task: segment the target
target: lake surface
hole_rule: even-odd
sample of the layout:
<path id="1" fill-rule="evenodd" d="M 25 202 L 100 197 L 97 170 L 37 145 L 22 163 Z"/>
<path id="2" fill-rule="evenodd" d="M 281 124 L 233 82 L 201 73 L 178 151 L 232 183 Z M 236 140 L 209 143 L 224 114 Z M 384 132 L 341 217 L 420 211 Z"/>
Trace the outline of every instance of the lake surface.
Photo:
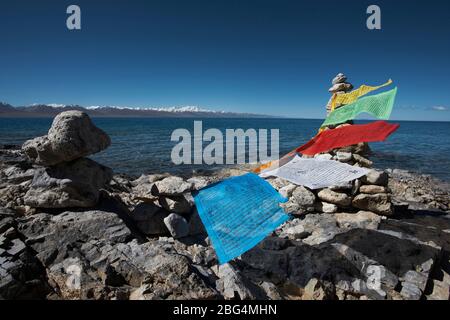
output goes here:
<path id="1" fill-rule="evenodd" d="M 171 150 L 178 142 L 171 142 L 171 133 L 178 128 L 186 128 L 193 134 L 194 120 L 202 120 L 203 126 L 203 131 L 209 128 L 216 128 L 225 133 L 225 129 L 279 129 L 279 141 L 280 155 L 284 154 L 306 142 L 316 134 L 318 128 L 323 120 L 295 119 L 233 119 L 131 118 L 93 118 L 94 123 L 108 133 L 112 140 L 112 145 L 106 150 L 91 157 L 97 161 L 114 169 L 115 172 L 138 175 L 142 173 L 163 172 L 183 172 L 201 169 L 215 169 L 219 166 L 193 165 L 181 165 L 175 166 L 171 161 Z M 400 124 L 400 128 L 384 142 L 370 143 L 374 155 L 370 157 L 374 162 L 374 166 L 378 168 L 399 168 L 432 175 L 446 181 L 450 181 L 450 122 L 424 122 L 390 121 Z M 21 144 L 28 139 L 46 134 L 53 119 L 45 118 L 0 118 L 0 144 Z M 369 121 L 357 121 L 357 123 L 366 123 Z"/>

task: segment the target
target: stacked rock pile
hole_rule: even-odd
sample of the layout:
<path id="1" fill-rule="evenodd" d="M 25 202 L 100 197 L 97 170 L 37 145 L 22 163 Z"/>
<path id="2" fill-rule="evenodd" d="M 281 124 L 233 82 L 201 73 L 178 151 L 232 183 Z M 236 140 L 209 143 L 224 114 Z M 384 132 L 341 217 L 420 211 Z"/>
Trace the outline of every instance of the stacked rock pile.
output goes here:
<path id="1" fill-rule="evenodd" d="M 369 211 L 373 212 L 379 215 L 388 216 L 393 214 L 393 207 L 391 201 L 391 195 L 388 186 L 388 174 L 383 171 L 371 169 L 367 175 L 355 180 L 342 185 L 316 190 L 311 190 L 307 187 L 297 186 L 281 178 L 268 178 L 269 183 L 283 195 L 289 199 L 288 203 L 282 204 L 286 211 L 294 215 L 302 215 L 308 213 L 319 212 L 323 213 L 356 212 L 360 210 Z M 368 159 L 356 153 L 338 151 L 317 155 L 317 157 L 338 161 L 358 166 L 369 167 L 371 163 Z"/>
<path id="2" fill-rule="evenodd" d="M 371 169 L 367 175 L 348 183 L 319 190 L 311 190 L 305 187 L 297 186 L 279 178 L 270 180 L 270 183 L 284 196 L 289 198 L 289 201 L 283 205 L 287 211 L 295 215 L 311 212 L 333 213 L 342 212 L 356 212 L 359 210 L 369 211 L 381 215 L 388 216 L 393 214 L 393 210 L 391 193 L 388 187 L 388 174 L 383 171 Z M 366 142 L 359 144 L 332 150 L 328 152 L 315 155 L 315 157 L 329 160 L 333 160 L 359 167 L 371 168 L 373 163 L 367 157 L 371 150 Z M 339 94 L 347 92 L 353 88 L 351 84 L 346 82 L 347 78 L 344 74 L 340 73 L 332 80 L 333 86 L 328 90 L 334 94 Z M 330 102 L 327 104 L 327 111 L 331 106 Z"/>
<path id="3" fill-rule="evenodd" d="M 111 169 L 101 165 L 96 162 L 84 157 L 106 149 L 111 143 L 109 136 L 93 124 L 87 114 L 79 111 L 67 111 L 56 116 L 47 135 L 30 140 L 25 142 L 22 148 L 24 152 L 34 165 L 29 172 L 33 174 L 33 178 L 23 199 L 25 205 L 34 208 L 47 208 L 93 207 L 99 200 L 99 190 L 109 184 L 113 174 Z"/>
<path id="4" fill-rule="evenodd" d="M 346 93 L 352 90 L 353 89 L 353 85 L 352 84 L 347 82 L 347 78 L 343 73 L 339 73 L 333 78 L 332 83 L 332 87 L 330 87 L 328 91 L 333 94 L 341 94 Z M 331 97 L 326 107 L 327 113 L 327 114 L 331 112 L 331 103 L 332 99 Z M 340 107 L 340 105 L 339 104 L 336 108 Z"/>

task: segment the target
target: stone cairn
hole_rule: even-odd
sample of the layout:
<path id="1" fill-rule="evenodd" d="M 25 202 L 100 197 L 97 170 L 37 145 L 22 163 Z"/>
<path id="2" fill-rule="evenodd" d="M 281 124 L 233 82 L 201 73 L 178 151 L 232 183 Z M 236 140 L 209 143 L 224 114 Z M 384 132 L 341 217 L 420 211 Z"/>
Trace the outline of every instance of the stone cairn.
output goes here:
<path id="1" fill-rule="evenodd" d="M 340 73 L 336 75 L 336 76 L 332 81 L 332 86 L 328 91 L 333 94 L 331 95 L 337 94 L 337 95 L 346 93 L 352 90 L 354 86 L 350 83 L 346 82 L 348 78 L 342 73 Z M 327 113 L 327 115 L 332 111 L 331 108 L 332 96 L 328 102 L 326 107 Z M 338 108 L 342 105 L 339 105 L 335 107 Z"/>
<path id="2" fill-rule="evenodd" d="M 343 212 L 357 212 L 360 210 L 373 212 L 379 215 L 388 216 L 393 214 L 393 209 L 390 191 L 388 187 L 388 174 L 383 171 L 371 169 L 367 175 L 343 185 L 316 190 L 311 190 L 302 186 L 297 186 L 279 178 L 268 180 L 282 195 L 289 198 L 289 201 L 283 205 L 286 211 L 296 215 L 300 215 L 311 212 L 332 213 Z M 328 152 L 315 155 L 314 158 L 319 158 L 337 161 L 360 167 L 371 168 L 373 163 L 367 157 L 370 151 L 369 147 L 367 143 L 361 143 L 356 145 L 335 149 Z M 346 82 L 347 78 L 344 74 L 340 73 L 332 80 L 332 87 L 328 90 L 333 94 L 341 94 L 349 91 L 353 88 L 352 84 Z M 329 112 L 331 107 L 331 99 L 327 106 L 327 112 Z"/>
<path id="3" fill-rule="evenodd" d="M 79 111 L 67 111 L 56 116 L 47 135 L 35 138 L 25 142 L 22 148 L 25 154 L 34 165 L 33 171 L 34 175 L 28 190 L 23 198 L 24 204 L 32 208 L 51 209 L 58 209 L 76 207 L 85 208 L 95 206 L 99 199 L 99 190 L 108 185 L 112 178 L 113 173 L 111 169 L 101 165 L 96 162 L 84 157 L 106 149 L 111 143 L 109 136 L 94 125 L 87 114 Z"/>

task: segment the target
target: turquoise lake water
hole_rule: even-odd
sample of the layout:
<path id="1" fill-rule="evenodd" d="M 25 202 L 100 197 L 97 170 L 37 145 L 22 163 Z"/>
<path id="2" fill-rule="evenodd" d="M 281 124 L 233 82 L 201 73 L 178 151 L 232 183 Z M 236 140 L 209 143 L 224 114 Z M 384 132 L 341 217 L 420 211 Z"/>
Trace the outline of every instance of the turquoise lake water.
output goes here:
<path id="1" fill-rule="evenodd" d="M 173 130 L 180 128 L 186 128 L 193 134 L 193 120 L 203 120 L 203 130 L 210 128 L 217 128 L 223 132 L 227 129 L 279 129 L 280 155 L 284 154 L 304 143 L 314 136 L 323 120 L 295 119 L 221 119 L 143 118 L 93 118 L 94 122 L 111 136 L 112 144 L 107 150 L 93 156 L 92 158 L 114 169 L 115 172 L 139 175 L 143 173 L 148 173 L 165 171 L 174 173 L 190 171 L 200 169 L 216 169 L 218 166 L 182 165 L 175 166 L 171 161 L 171 150 L 177 143 L 170 140 Z M 446 181 L 450 181 L 450 122 L 424 122 L 390 121 L 400 124 L 400 128 L 384 142 L 370 143 L 373 153 L 370 159 L 374 161 L 374 166 L 380 168 L 399 168 L 432 175 Z M 46 134 L 52 122 L 51 118 L 0 118 L 0 144 L 21 144 L 28 139 Z M 366 123 L 369 121 L 357 121 L 357 123 Z"/>

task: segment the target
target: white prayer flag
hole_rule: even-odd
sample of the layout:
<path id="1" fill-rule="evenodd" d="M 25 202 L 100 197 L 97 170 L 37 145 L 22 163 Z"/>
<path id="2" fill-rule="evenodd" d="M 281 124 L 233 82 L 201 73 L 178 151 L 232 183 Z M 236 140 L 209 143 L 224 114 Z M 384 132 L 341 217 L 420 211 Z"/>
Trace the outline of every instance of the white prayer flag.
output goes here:
<path id="1" fill-rule="evenodd" d="M 289 162 L 279 168 L 261 173 L 260 177 L 276 176 L 287 180 L 298 185 L 302 185 L 312 189 L 318 189 L 333 186 L 338 186 L 367 174 L 369 170 L 365 168 L 357 167 L 336 161 L 313 158 L 301 158 L 297 155 Z"/>

